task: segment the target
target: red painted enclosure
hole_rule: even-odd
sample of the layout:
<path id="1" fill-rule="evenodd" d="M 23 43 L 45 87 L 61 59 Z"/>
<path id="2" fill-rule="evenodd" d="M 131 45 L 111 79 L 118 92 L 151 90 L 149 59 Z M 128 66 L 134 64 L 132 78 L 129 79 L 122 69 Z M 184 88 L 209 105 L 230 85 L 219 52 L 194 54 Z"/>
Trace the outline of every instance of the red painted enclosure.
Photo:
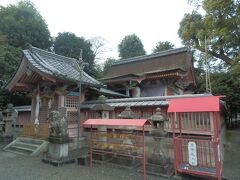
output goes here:
<path id="1" fill-rule="evenodd" d="M 168 112 L 171 118 L 171 127 L 173 132 L 174 152 L 174 163 L 175 173 L 184 173 L 199 176 L 212 177 L 220 180 L 222 175 L 222 160 L 220 138 L 219 134 L 221 129 L 220 120 L 220 96 L 211 96 L 209 97 L 188 98 L 178 99 L 171 99 L 169 105 Z M 183 129 L 187 129 L 190 133 L 193 126 L 189 125 L 190 124 L 195 124 L 195 126 L 205 127 L 208 122 L 213 132 L 211 135 L 206 134 L 198 135 L 187 134 L 182 132 Z M 187 121 L 189 124 L 183 124 Z"/>
<path id="2" fill-rule="evenodd" d="M 143 179 L 146 180 L 146 167 L 145 144 L 145 135 L 144 126 L 152 124 L 146 119 L 89 119 L 83 123 L 84 127 L 90 127 L 90 173 L 92 168 L 92 161 L 93 153 L 98 154 L 103 154 L 118 155 L 124 157 L 129 157 L 141 159 L 143 162 Z M 141 128 L 141 132 L 137 132 L 135 133 L 124 129 L 129 127 L 136 128 Z M 134 154 L 127 152 L 129 148 L 137 150 L 138 153 Z M 123 141 L 129 139 L 135 140 L 135 142 L 131 143 Z M 113 130 L 110 131 L 105 128 L 101 127 L 109 127 Z M 116 131 L 113 129 L 121 129 L 121 131 Z M 118 141 L 113 141 L 113 139 L 118 139 Z M 105 148 L 99 148 L 103 146 Z M 93 130 L 93 128 L 96 129 L 97 130 Z"/>

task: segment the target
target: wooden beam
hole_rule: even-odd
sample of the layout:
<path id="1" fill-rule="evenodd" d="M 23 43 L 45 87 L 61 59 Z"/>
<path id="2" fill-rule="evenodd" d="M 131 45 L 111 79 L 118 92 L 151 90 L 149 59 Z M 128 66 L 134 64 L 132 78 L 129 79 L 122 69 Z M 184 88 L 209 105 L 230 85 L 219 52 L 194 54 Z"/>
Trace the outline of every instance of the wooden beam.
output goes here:
<path id="1" fill-rule="evenodd" d="M 54 83 L 56 83 L 56 79 L 51 77 L 46 76 L 42 76 L 42 80 L 48 80 Z"/>
<path id="2" fill-rule="evenodd" d="M 16 83 L 15 86 L 18 87 L 22 87 L 29 88 L 29 90 L 32 86 L 32 85 L 24 83 Z"/>

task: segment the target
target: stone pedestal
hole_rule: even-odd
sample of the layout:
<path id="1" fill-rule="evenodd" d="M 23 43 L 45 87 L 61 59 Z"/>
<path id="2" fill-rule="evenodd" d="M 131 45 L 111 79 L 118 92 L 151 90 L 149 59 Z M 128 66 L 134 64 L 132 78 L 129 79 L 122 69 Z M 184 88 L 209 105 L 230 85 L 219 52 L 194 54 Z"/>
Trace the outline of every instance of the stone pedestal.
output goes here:
<path id="1" fill-rule="evenodd" d="M 5 122 L 5 130 L 4 135 L 7 136 L 12 136 L 13 132 L 12 123 L 13 121 L 10 119 L 6 119 Z"/>
<path id="2" fill-rule="evenodd" d="M 130 169 L 140 166 L 141 162 L 142 161 L 138 158 L 134 157 L 130 157 L 118 155 L 114 155 L 116 156 L 113 156 L 110 162 L 113 164 L 115 164 L 115 165 L 129 169 Z"/>
<path id="3" fill-rule="evenodd" d="M 60 144 L 55 144 L 51 143 L 49 145 L 49 149 L 48 154 L 47 156 L 52 158 L 53 159 L 59 160 L 64 159 L 68 157 L 68 143 Z"/>
<path id="4" fill-rule="evenodd" d="M 74 163 L 75 161 L 74 159 L 70 158 L 69 159 L 68 152 L 68 148 L 69 138 L 67 137 L 62 138 L 50 137 L 49 140 L 49 149 L 47 154 L 45 158 L 42 159 L 43 162 L 48 163 L 53 165 L 58 166 L 65 164 Z"/>
<path id="5" fill-rule="evenodd" d="M 93 160 L 100 163 L 104 163 L 109 161 L 110 160 L 111 160 L 112 155 L 107 153 L 104 153 L 104 152 L 100 154 L 98 153 L 94 153 L 93 151 L 92 156 Z"/>
<path id="6" fill-rule="evenodd" d="M 148 157 L 146 169 L 148 174 L 156 175 L 164 177 L 169 178 L 173 175 L 173 165 L 170 161 L 170 159 L 166 159 L 165 157 L 154 155 L 152 155 L 149 159 Z"/>

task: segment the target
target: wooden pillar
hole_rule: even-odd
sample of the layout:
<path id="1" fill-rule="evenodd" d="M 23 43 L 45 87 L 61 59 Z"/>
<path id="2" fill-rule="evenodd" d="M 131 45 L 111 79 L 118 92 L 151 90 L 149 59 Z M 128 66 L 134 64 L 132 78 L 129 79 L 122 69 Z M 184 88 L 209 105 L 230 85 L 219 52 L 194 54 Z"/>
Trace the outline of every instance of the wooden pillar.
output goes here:
<path id="1" fill-rule="evenodd" d="M 64 107 L 64 98 L 66 98 L 62 95 L 59 95 L 58 98 L 58 107 Z"/>
<path id="2" fill-rule="evenodd" d="M 129 88 L 130 87 L 126 86 L 126 95 L 129 96 L 130 96 Z"/>
<path id="3" fill-rule="evenodd" d="M 31 102 L 31 111 L 30 122 L 34 123 L 35 118 L 35 114 L 36 102 L 36 98 L 33 96 L 32 95 Z"/>
<path id="4" fill-rule="evenodd" d="M 83 91 L 80 96 L 80 101 L 83 102 L 85 101 L 85 92 Z"/>
<path id="5" fill-rule="evenodd" d="M 168 96 L 168 87 L 166 83 L 165 86 L 165 93 L 164 91 L 165 96 Z"/>

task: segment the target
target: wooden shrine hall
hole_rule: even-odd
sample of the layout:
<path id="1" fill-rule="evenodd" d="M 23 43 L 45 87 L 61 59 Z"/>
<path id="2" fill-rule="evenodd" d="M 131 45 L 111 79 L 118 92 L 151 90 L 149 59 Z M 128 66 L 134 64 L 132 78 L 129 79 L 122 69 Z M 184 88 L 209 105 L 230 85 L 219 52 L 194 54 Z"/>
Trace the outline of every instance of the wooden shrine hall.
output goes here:
<path id="1" fill-rule="evenodd" d="M 101 79 L 103 83 L 107 84 L 109 89 L 125 94 L 131 97 L 138 97 L 161 96 L 177 95 L 188 94 L 192 94 L 192 90 L 195 85 L 195 80 L 193 62 L 193 56 L 191 51 L 188 48 L 184 47 L 182 48 L 178 48 L 147 55 L 141 56 L 125 59 L 121 59 L 115 62 L 110 68 L 105 76 Z"/>

